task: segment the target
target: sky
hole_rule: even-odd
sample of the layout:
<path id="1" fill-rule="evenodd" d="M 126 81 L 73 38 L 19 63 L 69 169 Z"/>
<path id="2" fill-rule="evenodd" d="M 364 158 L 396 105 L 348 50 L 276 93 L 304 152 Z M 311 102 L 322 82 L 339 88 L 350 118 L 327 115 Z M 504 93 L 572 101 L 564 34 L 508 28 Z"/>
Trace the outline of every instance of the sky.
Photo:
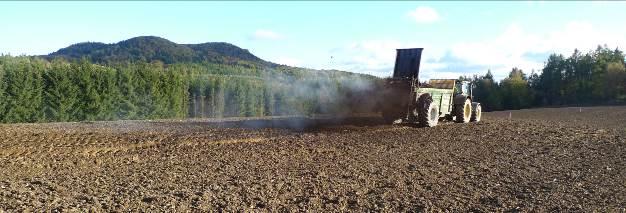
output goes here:
<path id="1" fill-rule="evenodd" d="M 72 44 L 86 41 L 114 43 L 138 36 L 158 36 L 177 43 L 228 42 L 248 50 L 260 58 L 281 64 L 318 69 L 336 69 L 385 77 L 392 75 L 396 49 L 423 47 L 421 78 L 456 78 L 462 75 L 483 75 L 490 69 L 498 80 L 506 77 L 514 66 L 528 73 L 532 71 L 540 72 L 548 56 L 553 53 L 571 55 L 575 48 L 585 52 L 605 44 L 609 47 L 623 49 L 626 44 L 626 2 L 594 2 L 584 1 L 548 2 L 537 1 L 469 2 L 465 1 L 433 2 L 420 1 L 412 2 L 339 1 L 297 2 L 293 1 L 189 2 L 140 1 L 125 2 L 0 2 L 0 53 L 15 55 L 36 55 L 47 54 Z"/>

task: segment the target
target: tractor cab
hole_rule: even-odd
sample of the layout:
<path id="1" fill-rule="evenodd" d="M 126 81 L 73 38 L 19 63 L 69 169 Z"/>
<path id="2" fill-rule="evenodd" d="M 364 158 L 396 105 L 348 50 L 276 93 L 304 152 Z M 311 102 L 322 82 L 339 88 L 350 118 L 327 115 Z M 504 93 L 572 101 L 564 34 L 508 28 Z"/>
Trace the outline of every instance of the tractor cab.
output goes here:
<path id="1" fill-rule="evenodd" d="M 472 86 L 471 82 L 467 81 L 464 81 L 456 80 L 455 84 L 454 93 L 455 97 L 457 95 L 464 95 L 470 97 L 472 96 Z"/>

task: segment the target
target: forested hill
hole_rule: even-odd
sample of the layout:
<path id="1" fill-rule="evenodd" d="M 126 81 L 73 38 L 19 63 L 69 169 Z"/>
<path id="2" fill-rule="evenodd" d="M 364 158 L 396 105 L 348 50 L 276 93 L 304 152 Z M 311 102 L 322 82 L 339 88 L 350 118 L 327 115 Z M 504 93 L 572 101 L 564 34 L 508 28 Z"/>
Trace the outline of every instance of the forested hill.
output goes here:
<path id="1" fill-rule="evenodd" d="M 43 57 L 48 59 L 59 58 L 63 58 L 71 61 L 75 61 L 85 58 L 94 63 L 105 64 L 112 64 L 141 61 L 150 62 L 159 61 L 166 64 L 183 63 L 211 63 L 235 65 L 246 65 L 267 66 L 274 67 L 276 64 L 263 60 L 252 54 L 247 50 L 225 42 L 210 42 L 199 44 L 178 44 L 163 38 L 152 36 L 140 36 L 112 44 L 108 44 L 97 42 L 86 42 L 75 44 L 59 50 Z"/>

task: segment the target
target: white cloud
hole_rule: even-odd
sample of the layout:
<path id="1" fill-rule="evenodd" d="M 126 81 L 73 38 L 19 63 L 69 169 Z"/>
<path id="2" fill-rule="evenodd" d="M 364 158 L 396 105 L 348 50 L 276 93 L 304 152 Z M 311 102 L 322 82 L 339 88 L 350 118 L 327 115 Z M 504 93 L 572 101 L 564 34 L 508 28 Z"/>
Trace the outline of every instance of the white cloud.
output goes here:
<path id="1" fill-rule="evenodd" d="M 299 66 L 302 64 L 301 60 L 295 59 L 296 58 L 286 57 L 280 57 L 275 60 L 273 60 L 275 63 L 284 65 L 293 66 Z"/>
<path id="2" fill-rule="evenodd" d="M 420 6 L 422 7 L 418 7 L 414 10 L 410 11 L 407 15 L 412 18 L 418 23 L 431 23 L 439 20 L 440 17 L 438 13 L 434 8 L 428 7 Z"/>
<path id="3" fill-rule="evenodd" d="M 545 49 L 554 49 L 558 53 L 571 53 L 575 47 L 586 51 L 587 50 L 595 49 L 597 45 L 606 44 L 611 47 L 615 47 L 617 46 L 622 47 L 626 44 L 625 35 L 618 35 L 614 33 L 607 32 L 603 32 L 600 30 L 593 27 L 591 23 L 583 21 L 574 21 L 569 23 L 561 30 L 550 33 L 546 36 L 545 43 L 541 45 L 548 47 Z"/>
<path id="4" fill-rule="evenodd" d="M 572 21 L 555 30 L 541 33 L 526 30 L 521 26 L 514 23 L 505 28 L 501 33 L 493 37 L 475 41 L 453 43 L 448 46 L 442 46 L 426 43 L 404 42 L 392 39 L 382 40 L 367 40 L 350 44 L 332 51 L 336 61 L 331 68 L 380 76 L 388 76 L 392 74 L 395 61 L 395 49 L 421 47 L 425 48 L 422 58 L 420 75 L 422 79 L 437 78 L 455 78 L 461 75 L 485 74 L 489 68 L 497 79 L 505 78 L 513 67 L 517 67 L 529 73 L 533 70 L 540 72 L 549 54 L 554 53 L 562 54 L 566 56 L 572 54 L 575 48 L 585 52 L 595 49 L 599 45 L 607 44 L 611 48 L 618 47 L 622 48 L 626 47 L 626 32 L 606 32 L 595 28 L 589 22 L 581 21 Z"/>
<path id="5" fill-rule="evenodd" d="M 262 29 L 257 29 L 251 36 L 251 38 L 257 40 L 279 40 L 284 38 L 285 37 L 281 34 L 270 30 Z"/>
<path id="6" fill-rule="evenodd" d="M 576 48 L 584 52 L 595 49 L 599 45 L 607 44 L 610 47 L 624 47 L 626 41 L 621 37 L 613 33 L 603 32 L 593 27 L 589 22 L 579 21 L 573 21 L 566 24 L 560 29 L 551 32 L 543 33 L 538 33 L 526 32 L 523 28 L 516 24 L 511 24 L 498 36 L 492 39 L 473 42 L 458 43 L 450 47 L 450 51 L 454 57 L 461 59 L 467 64 L 487 67 L 491 68 L 495 76 L 503 77 L 507 75 L 511 68 L 516 67 L 520 68 L 526 72 L 533 70 L 538 71 L 542 69 L 547 56 L 552 53 L 562 54 L 566 56 L 571 55 Z M 545 56 L 537 58 L 529 57 L 529 55 L 534 55 Z"/>
<path id="7" fill-rule="evenodd" d="M 421 67 L 437 68 L 444 65 L 436 63 L 431 63 L 435 57 L 442 55 L 444 52 L 438 52 L 435 48 L 428 44 L 411 42 L 401 42 L 396 40 L 384 39 L 381 40 L 368 40 L 352 43 L 343 47 L 332 50 L 330 54 L 334 56 L 334 63 L 329 68 L 369 74 L 382 77 L 389 76 L 392 74 L 396 55 L 396 49 L 407 48 L 424 47 L 426 52 L 422 55 Z"/>
<path id="8" fill-rule="evenodd" d="M 512 24 L 501 34 L 495 38 L 483 41 L 460 43 L 455 44 L 450 47 L 451 56 L 458 59 L 463 63 L 473 66 L 477 69 L 485 69 L 483 70 L 466 70 L 475 73 L 482 73 L 491 68 L 496 77 L 503 76 L 514 67 L 518 67 L 528 72 L 532 69 L 539 70 L 544 62 L 533 60 L 526 57 L 527 54 L 538 53 L 543 53 L 549 51 L 542 43 L 542 38 L 536 35 L 526 33 L 519 25 Z"/>

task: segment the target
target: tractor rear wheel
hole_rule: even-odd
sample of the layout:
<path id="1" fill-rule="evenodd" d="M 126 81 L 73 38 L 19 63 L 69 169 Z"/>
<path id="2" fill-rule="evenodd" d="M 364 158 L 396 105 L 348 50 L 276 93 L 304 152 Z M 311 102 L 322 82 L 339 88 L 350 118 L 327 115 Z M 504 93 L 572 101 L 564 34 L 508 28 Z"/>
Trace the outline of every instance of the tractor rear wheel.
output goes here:
<path id="1" fill-rule="evenodd" d="M 472 112 L 472 107 L 470 99 L 466 99 L 464 103 L 461 105 L 457 105 L 455 108 L 455 112 L 456 122 L 459 123 L 468 123 L 470 120 Z"/>
<path id="2" fill-rule="evenodd" d="M 481 105 L 479 103 L 475 102 L 473 103 L 472 104 L 472 112 L 470 120 L 472 122 L 479 122 L 481 119 L 482 112 Z"/>
<path id="3" fill-rule="evenodd" d="M 418 100 L 418 124 L 423 127 L 433 127 L 437 125 L 439 120 L 439 110 L 436 104 L 433 103 L 433 100 L 431 96 L 427 94 L 420 96 Z"/>

